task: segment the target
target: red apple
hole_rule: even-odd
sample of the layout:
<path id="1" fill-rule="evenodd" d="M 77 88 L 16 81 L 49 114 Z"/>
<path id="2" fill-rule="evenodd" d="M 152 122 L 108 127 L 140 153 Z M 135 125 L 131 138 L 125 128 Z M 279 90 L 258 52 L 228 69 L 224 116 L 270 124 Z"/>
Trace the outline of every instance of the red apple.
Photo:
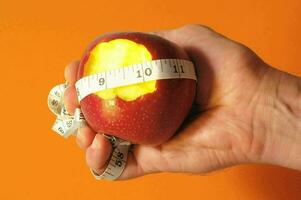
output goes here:
<path id="1" fill-rule="evenodd" d="M 177 130 L 184 120 L 190 109 L 194 99 L 196 87 L 196 81 L 191 79 L 167 79 L 163 80 L 159 80 L 111 89 L 88 95 L 80 103 L 83 114 L 88 124 L 97 132 L 115 136 L 134 143 L 139 144 L 158 145 L 168 140 Z M 82 58 L 79 66 L 78 79 L 82 77 L 132 64 L 136 64 L 151 60 L 164 59 L 189 59 L 187 55 L 180 47 L 169 41 L 155 35 L 135 32 L 123 32 L 103 35 L 95 40 L 87 49 Z"/>

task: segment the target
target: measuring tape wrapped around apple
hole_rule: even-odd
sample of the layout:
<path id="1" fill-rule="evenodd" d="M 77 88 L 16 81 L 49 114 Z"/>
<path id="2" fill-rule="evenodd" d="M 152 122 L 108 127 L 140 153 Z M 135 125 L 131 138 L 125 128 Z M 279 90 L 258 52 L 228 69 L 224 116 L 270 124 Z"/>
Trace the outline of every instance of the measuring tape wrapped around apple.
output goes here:
<path id="1" fill-rule="evenodd" d="M 126 165 L 128 152 L 131 144 L 154 145 L 159 145 L 171 138 L 186 117 L 193 103 L 196 87 L 196 76 L 194 66 L 184 51 L 176 45 L 158 36 L 143 33 L 131 32 L 129 33 L 115 33 L 105 35 L 95 40 L 87 49 L 79 65 L 77 79 L 75 86 L 80 107 L 76 109 L 74 115 L 68 114 L 62 99 L 67 85 L 63 84 L 53 87 L 48 97 L 48 105 L 50 109 L 57 117 L 52 129 L 63 137 L 68 137 L 82 126 L 89 125 L 95 132 L 104 134 L 111 142 L 113 149 L 108 166 L 102 174 L 92 173 L 96 179 L 102 179 L 115 180 L 121 175 Z"/>

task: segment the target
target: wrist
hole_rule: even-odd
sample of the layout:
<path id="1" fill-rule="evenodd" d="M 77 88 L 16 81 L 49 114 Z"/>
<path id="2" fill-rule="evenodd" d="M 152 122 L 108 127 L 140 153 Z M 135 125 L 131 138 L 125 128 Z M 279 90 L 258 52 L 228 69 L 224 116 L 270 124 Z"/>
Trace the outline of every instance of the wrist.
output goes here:
<path id="1" fill-rule="evenodd" d="M 261 81 L 261 86 L 259 89 L 258 105 L 256 106 L 254 118 L 256 119 L 253 136 L 258 138 L 258 140 L 262 142 L 261 152 L 259 157 L 256 158 L 258 162 L 280 165 L 282 166 L 301 170 L 301 92 L 301 79 L 292 75 L 286 73 L 270 67 L 267 67 L 266 72 Z"/>

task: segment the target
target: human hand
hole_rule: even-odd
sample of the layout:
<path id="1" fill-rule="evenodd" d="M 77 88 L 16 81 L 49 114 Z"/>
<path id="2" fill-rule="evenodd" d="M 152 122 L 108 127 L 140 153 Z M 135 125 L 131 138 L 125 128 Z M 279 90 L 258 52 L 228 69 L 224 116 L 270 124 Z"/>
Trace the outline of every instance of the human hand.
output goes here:
<path id="1" fill-rule="evenodd" d="M 164 172 L 180 172 L 203 173 L 238 164 L 253 162 L 265 162 L 286 165 L 282 163 L 280 158 L 274 160 L 273 156 L 274 152 L 273 148 L 277 147 L 277 143 L 267 146 L 273 138 L 278 138 L 277 133 L 271 133 L 269 118 L 273 116 L 274 110 L 270 108 L 277 100 L 275 93 L 279 86 L 278 82 L 280 76 L 289 76 L 271 68 L 266 64 L 254 53 L 248 48 L 221 35 L 206 27 L 195 25 L 188 25 L 178 29 L 161 31 L 154 33 L 177 44 L 186 51 L 195 65 L 198 79 L 196 98 L 190 114 L 176 135 L 166 143 L 155 147 L 151 146 L 135 145 L 131 152 L 130 150 L 126 168 L 119 179 L 128 179 L 151 173 Z M 86 126 L 77 131 L 77 144 L 86 151 L 87 165 L 100 175 L 104 169 L 112 151 L 111 143 L 101 134 L 97 134 L 90 127 Z M 68 111 L 72 113 L 78 105 L 74 86 L 77 72 L 78 62 L 73 62 L 65 69 L 65 76 L 69 86 L 65 93 L 64 99 Z"/>

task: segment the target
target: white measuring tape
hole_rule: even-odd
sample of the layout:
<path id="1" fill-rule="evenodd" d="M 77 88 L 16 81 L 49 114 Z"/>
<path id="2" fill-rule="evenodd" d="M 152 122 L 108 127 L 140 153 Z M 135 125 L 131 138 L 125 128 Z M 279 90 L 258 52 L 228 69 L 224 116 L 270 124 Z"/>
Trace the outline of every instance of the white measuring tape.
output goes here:
<path id="1" fill-rule="evenodd" d="M 112 70 L 97 74 L 84 77 L 76 82 L 75 86 L 77 90 L 77 94 L 79 102 L 88 95 L 99 91 L 117 87 L 140 83 L 154 80 L 167 79 L 183 78 L 192 79 L 196 80 L 196 77 L 193 64 L 191 61 L 178 59 L 161 59 L 132 65 Z"/>
<path id="2" fill-rule="evenodd" d="M 85 125 L 85 121 L 80 109 L 76 108 L 74 115 L 70 115 L 67 111 L 63 102 L 63 98 L 64 92 L 67 87 L 67 84 L 60 84 L 51 89 L 51 90 L 48 96 L 48 106 L 51 111 L 57 116 L 57 118 L 52 128 L 52 129 L 60 135 L 66 138 L 70 136 L 72 134 L 77 131 L 78 128 L 84 125 Z"/>
<path id="3" fill-rule="evenodd" d="M 177 79 L 181 78 L 197 80 L 193 63 L 191 61 L 180 59 L 160 59 L 119 68 L 114 70 L 105 71 L 105 72 L 84 77 L 77 81 L 75 85 L 79 102 L 87 96 L 96 92 L 112 88 L 145 82 L 153 80 L 172 79 Z M 48 107 L 57 117 L 52 129 L 60 135 L 66 138 L 77 131 L 77 129 L 86 124 L 86 123 L 80 109 L 76 108 L 74 115 L 70 115 L 65 108 L 63 101 L 63 97 L 67 84 L 62 84 L 54 87 L 50 92 L 48 98 Z M 130 146 L 130 142 L 111 136 L 106 136 L 110 141 L 113 147 L 113 151 L 108 165 L 104 172 L 99 175 L 91 170 L 95 178 L 99 180 L 100 179 L 115 180 L 121 175 L 126 165 L 127 157 Z"/>

